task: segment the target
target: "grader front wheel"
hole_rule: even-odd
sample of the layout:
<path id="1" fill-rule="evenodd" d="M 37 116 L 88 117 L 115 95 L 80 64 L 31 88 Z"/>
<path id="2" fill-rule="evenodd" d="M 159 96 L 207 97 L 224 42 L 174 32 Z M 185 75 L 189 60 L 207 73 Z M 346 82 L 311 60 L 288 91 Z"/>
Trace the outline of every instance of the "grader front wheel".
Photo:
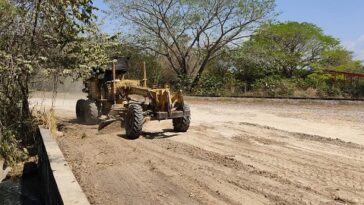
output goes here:
<path id="1" fill-rule="evenodd" d="M 97 124 L 98 120 L 98 109 L 94 101 L 81 99 L 77 101 L 76 106 L 76 116 L 79 123 L 82 123 L 90 125 L 95 124 Z"/>
<path id="2" fill-rule="evenodd" d="M 95 102 L 91 100 L 86 100 L 84 104 L 85 108 L 84 115 L 84 120 L 86 124 L 91 125 L 97 124 L 98 120 L 98 110 L 97 106 Z"/>
<path id="3" fill-rule="evenodd" d="M 142 130 L 143 122 L 144 118 L 143 114 L 143 110 L 141 106 L 138 104 L 130 104 L 128 107 L 128 108 L 125 119 L 125 123 L 126 137 L 130 139 L 136 139 L 139 137 Z"/>
<path id="4" fill-rule="evenodd" d="M 190 123 L 190 116 L 183 116 L 185 117 L 177 118 L 176 118 L 172 120 L 174 129 L 174 131 L 179 132 L 185 132 L 189 129 Z M 183 106 L 179 104 L 178 104 L 174 107 L 176 107 L 176 110 L 181 111 L 190 111 L 190 109 L 188 105 L 186 104 Z"/>
<path id="5" fill-rule="evenodd" d="M 84 123 L 85 119 L 85 115 L 84 114 L 85 110 L 85 106 L 86 100 L 82 99 L 79 99 L 76 104 L 76 116 L 79 123 Z"/>

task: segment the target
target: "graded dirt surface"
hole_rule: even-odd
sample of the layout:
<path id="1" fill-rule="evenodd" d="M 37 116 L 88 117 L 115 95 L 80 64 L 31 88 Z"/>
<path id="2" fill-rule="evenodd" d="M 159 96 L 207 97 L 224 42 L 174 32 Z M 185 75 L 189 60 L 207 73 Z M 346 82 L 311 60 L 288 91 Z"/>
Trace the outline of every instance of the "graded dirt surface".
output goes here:
<path id="1" fill-rule="evenodd" d="M 79 125 L 75 119 L 74 109 L 76 98 L 61 97 L 56 104 L 57 114 L 63 136 L 58 136 L 57 140 L 66 158 L 91 204 L 258 204 L 364 204 L 364 103 L 343 104 L 336 102 L 315 102 L 275 100 L 209 100 L 205 98 L 189 98 L 192 115 L 192 123 L 188 133 L 173 133 L 171 121 L 149 122 L 145 125 L 143 135 L 137 140 L 124 139 L 124 131 L 117 122 L 98 133 L 97 126 Z M 34 99 L 33 103 L 41 101 Z"/>

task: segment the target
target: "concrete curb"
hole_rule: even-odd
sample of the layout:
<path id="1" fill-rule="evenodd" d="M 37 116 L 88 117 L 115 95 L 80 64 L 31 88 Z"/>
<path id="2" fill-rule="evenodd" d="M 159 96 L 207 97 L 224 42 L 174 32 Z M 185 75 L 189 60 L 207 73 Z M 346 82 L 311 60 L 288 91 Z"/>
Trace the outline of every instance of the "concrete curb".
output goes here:
<path id="1" fill-rule="evenodd" d="M 39 127 L 39 133 L 37 137 L 37 142 L 39 161 L 39 165 L 40 173 L 44 191 L 45 191 L 44 198 L 45 204 L 49 204 L 82 205 L 89 205 L 87 198 L 77 181 L 63 155 L 58 145 L 49 130 Z"/>

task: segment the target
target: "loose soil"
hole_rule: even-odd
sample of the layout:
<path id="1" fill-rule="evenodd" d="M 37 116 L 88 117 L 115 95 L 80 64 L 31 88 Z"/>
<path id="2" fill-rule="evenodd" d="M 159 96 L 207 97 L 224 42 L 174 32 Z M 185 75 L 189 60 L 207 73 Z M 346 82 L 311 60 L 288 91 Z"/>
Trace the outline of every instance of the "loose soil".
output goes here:
<path id="1" fill-rule="evenodd" d="M 92 204 L 268 204 L 364 204 L 364 103 L 350 104 L 343 104 L 332 102 L 307 102 L 261 100 L 257 101 L 251 100 L 225 101 L 189 98 L 192 115 L 192 123 L 188 133 L 173 133 L 171 121 L 148 122 L 143 129 L 143 134 L 138 140 L 129 140 L 125 138 L 124 129 L 116 122 L 98 133 L 97 126 L 81 125 L 75 120 L 74 107 L 77 97 L 65 97 L 57 100 L 56 107 L 60 130 L 64 133 L 56 138 L 78 181 Z M 41 105 L 39 98 L 32 101 Z M 44 100 L 43 104 L 49 104 L 49 100 Z"/>

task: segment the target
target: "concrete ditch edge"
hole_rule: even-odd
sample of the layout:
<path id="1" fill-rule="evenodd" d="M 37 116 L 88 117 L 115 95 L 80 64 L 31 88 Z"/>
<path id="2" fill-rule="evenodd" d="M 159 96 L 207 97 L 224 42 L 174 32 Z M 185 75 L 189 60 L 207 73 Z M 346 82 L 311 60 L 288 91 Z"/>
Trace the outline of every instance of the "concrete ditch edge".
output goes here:
<path id="1" fill-rule="evenodd" d="M 45 204 L 54 205 L 89 205 L 87 198 L 77 181 L 63 155 L 59 147 L 54 138 L 49 130 L 39 127 L 39 132 L 37 138 L 37 144 L 39 160 L 39 169 L 44 192 L 44 200 Z"/>

